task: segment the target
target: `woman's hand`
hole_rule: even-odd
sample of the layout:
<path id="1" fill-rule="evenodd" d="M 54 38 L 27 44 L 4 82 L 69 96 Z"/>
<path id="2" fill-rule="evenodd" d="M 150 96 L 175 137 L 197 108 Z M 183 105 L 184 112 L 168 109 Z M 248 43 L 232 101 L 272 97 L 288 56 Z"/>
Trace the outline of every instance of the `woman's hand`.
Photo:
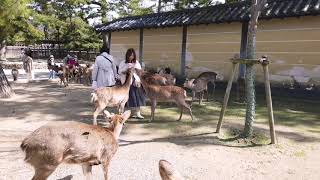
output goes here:
<path id="1" fill-rule="evenodd" d="M 134 67 L 135 65 L 132 63 L 128 63 L 128 67 L 129 69 Z"/>

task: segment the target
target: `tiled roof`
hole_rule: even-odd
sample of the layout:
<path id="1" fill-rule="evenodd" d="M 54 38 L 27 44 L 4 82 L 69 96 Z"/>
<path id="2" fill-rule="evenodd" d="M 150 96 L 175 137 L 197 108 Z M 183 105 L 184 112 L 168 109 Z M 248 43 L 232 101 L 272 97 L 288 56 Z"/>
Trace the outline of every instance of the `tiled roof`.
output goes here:
<path id="1" fill-rule="evenodd" d="M 245 1 L 243 2 L 225 4 L 221 4 L 203 8 L 199 8 L 182 10 L 151 14 L 140 16 L 134 16 L 121 18 L 96 27 L 96 30 L 100 32 L 104 32 L 124 30 L 130 30 L 142 28 L 150 28 L 167 27 L 187 25 L 207 24 L 216 23 L 249 21 L 251 1 Z M 283 18 L 288 17 L 295 17 L 311 15 L 320 15 L 320 0 L 269 0 L 261 12 L 260 19 Z"/>

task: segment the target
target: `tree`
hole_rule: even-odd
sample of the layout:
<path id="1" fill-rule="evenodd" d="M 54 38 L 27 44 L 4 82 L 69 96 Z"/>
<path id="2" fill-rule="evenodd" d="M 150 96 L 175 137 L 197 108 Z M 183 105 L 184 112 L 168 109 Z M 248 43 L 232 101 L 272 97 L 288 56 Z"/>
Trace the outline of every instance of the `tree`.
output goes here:
<path id="1" fill-rule="evenodd" d="M 1 63 L 0 65 L 0 98 L 7 98 L 11 97 L 14 93 L 13 89 L 12 89 L 10 84 L 4 72 Z"/>
<path id="2" fill-rule="evenodd" d="M 105 14 L 108 10 L 108 5 L 106 1 L 72 0 L 73 1 L 53 0 L 49 1 L 39 0 L 35 0 L 32 6 L 33 11 L 37 12 L 35 18 L 43 28 L 46 40 L 56 40 L 58 41 L 63 40 L 60 42 L 65 44 L 65 48 L 72 49 L 87 49 L 98 48 L 101 44 L 101 39 L 94 29 L 90 24 L 89 26 L 89 20 L 97 17 L 101 16 L 103 21 L 106 21 L 106 16 Z"/>
<path id="3" fill-rule="evenodd" d="M 255 99 L 255 87 L 254 83 L 255 75 L 253 64 L 246 64 L 246 98 L 247 102 L 246 113 L 245 125 L 243 135 L 246 138 L 251 136 L 253 131 L 253 124 L 255 116 L 255 108 L 256 104 Z M 258 18 L 260 14 L 262 8 L 266 1 L 267 0 L 252 0 L 251 11 L 251 19 L 249 22 L 248 34 L 247 55 L 247 59 L 255 59 L 256 57 L 256 35 L 258 22 Z"/>
<path id="4" fill-rule="evenodd" d="M 6 44 L 14 41 L 18 39 L 27 38 L 31 40 L 37 39 L 42 35 L 33 24 L 32 21 L 33 20 L 32 15 L 33 12 L 28 8 L 26 8 L 31 1 L 25 0 L 2 0 L 0 3 L 0 60 L 6 60 L 5 53 Z M 14 93 L 9 83 L 1 65 L 0 66 L 0 97 L 10 97 Z"/>
<path id="5" fill-rule="evenodd" d="M 30 2 L 29 0 L 1 0 L 0 3 L 0 59 L 6 60 L 5 53 L 5 48 L 8 43 L 18 40 L 24 39 L 25 36 L 27 40 L 28 39 L 33 40 L 39 39 L 43 34 L 34 26 L 32 22 L 33 20 L 32 16 L 33 12 L 28 8 L 26 8 Z"/>
<path id="6" fill-rule="evenodd" d="M 142 4 L 143 0 L 130 0 L 132 1 L 128 1 L 118 4 L 115 9 L 115 10 L 121 17 L 125 16 L 129 16 L 140 15 L 149 14 L 153 13 L 153 9 L 154 5 L 149 7 L 143 7 Z"/>

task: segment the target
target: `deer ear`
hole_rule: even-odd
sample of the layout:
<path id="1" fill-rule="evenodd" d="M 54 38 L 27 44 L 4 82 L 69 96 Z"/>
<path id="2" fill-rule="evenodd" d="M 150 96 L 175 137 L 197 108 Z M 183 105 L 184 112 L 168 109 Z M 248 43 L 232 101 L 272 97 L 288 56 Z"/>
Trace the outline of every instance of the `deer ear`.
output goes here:
<path id="1" fill-rule="evenodd" d="M 195 79 L 192 79 L 188 81 L 191 83 L 193 83 Z"/>
<path id="2" fill-rule="evenodd" d="M 114 115 L 114 113 L 110 113 L 109 111 L 105 110 L 102 112 L 105 114 L 106 118 L 110 118 L 109 119 L 113 117 Z"/>
<path id="3" fill-rule="evenodd" d="M 126 111 L 121 115 L 123 119 L 122 123 L 124 123 L 128 118 L 129 120 L 129 118 L 131 114 L 131 110 L 128 110 Z"/>

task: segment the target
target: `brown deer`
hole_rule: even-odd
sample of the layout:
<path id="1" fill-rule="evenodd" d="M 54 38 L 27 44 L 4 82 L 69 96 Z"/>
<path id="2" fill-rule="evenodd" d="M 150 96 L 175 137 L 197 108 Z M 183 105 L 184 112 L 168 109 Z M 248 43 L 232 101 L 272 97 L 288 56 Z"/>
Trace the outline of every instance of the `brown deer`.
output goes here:
<path id="1" fill-rule="evenodd" d="M 183 110 L 184 108 L 188 110 L 192 120 L 194 119 L 190 105 L 187 104 L 185 100 L 186 100 L 187 94 L 186 96 L 186 92 L 183 88 L 176 86 L 162 86 L 149 84 L 145 79 L 144 72 L 141 70 L 136 70 L 137 73 L 141 79 L 141 82 L 144 89 L 151 102 L 151 119 L 148 121 L 150 122 L 154 119 L 154 115 L 156 106 L 158 101 L 162 101 L 166 102 L 167 101 L 171 101 L 175 102 L 180 109 L 181 109 L 180 114 L 178 121 L 180 121 L 182 117 Z"/>
<path id="2" fill-rule="evenodd" d="M 105 112 L 106 111 L 102 111 L 107 107 L 118 107 L 119 113 L 119 114 L 123 112 L 126 102 L 128 101 L 129 95 L 130 86 L 132 82 L 133 69 L 129 69 L 127 73 L 126 80 L 124 84 L 122 85 L 118 85 L 111 87 L 105 87 L 99 88 L 93 93 L 91 93 L 91 102 L 96 104 L 95 105 L 95 110 L 93 114 L 93 124 L 97 126 L 97 117 L 101 112 Z"/>
<path id="3" fill-rule="evenodd" d="M 25 161 L 33 166 L 35 170 L 35 173 L 32 180 L 44 180 L 48 178 L 61 163 L 78 164 L 82 165 L 83 172 L 87 179 L 90 179 L 92 166 L 102 164 L 104 173 L 105 180 L 108 180 L 108 168 L 111 160 L 118 148 L 118 139 L 124 123 L 130 116 L 131 111 L 127 111 L 120 115 L 114 115 L 106 114 L 109 118 L 110 126 L 107 128 L 71 121 L 58 122 L 50 123 L 39 128 L 33 132 L 22 141 L 21 148 L 26 154 Z"/>
<path id="4" fill-rule="evenodd" d="M 217 73 L 213 72 L 203 72 L 195 79 L 188 80 L 188 78 L 186 81 L 183 86 L 192 90 L 192 102 L 193 102 L 195 95 L 195 93 L 199 93 L 199 104 L 201 104 L 203 99 L 204 91 L 208 92 L 207 93 L 207 101 L 209 101 L 209 97 L 207 85 L 210 81 L 212 83 L 214 87 L 212 95 L 213 96 L 215 89 L 215 82 L 217 78 Z"/>
<path id="5" fill-rule="evenodd" d="M 159 163 L 159 169 L 160 175 L 162 179 L 163 180 L 184 180 L 184 179 L 180 173 L 176 170 L 175 169 L 170 162 L 169 162 L 165 160 L 160 160 Z"/>
<path id="6" fill-rule="evenodd" d="M 91 69 L 90 64 L 86 64 L 86 67 L 84 67 L 83 72 L 83 76 L 84 84 L 89 85 L 91 84 L 92 78 L 92 67 Z"/>
<path id="7" fill-rule="evenodd" d="M 50 68 L 55 71 L 60 80 L 60 86 L 61 86 L 63 82 L 64 84 L 64 86 L 67 87 L 68 85 L 69 79 L 69 75 L 70 73 L 67 67 L 65 66 L 60 66 L 60 67 L 57 65 L 49 65 L 51 66 L 47 68 Z"/>

